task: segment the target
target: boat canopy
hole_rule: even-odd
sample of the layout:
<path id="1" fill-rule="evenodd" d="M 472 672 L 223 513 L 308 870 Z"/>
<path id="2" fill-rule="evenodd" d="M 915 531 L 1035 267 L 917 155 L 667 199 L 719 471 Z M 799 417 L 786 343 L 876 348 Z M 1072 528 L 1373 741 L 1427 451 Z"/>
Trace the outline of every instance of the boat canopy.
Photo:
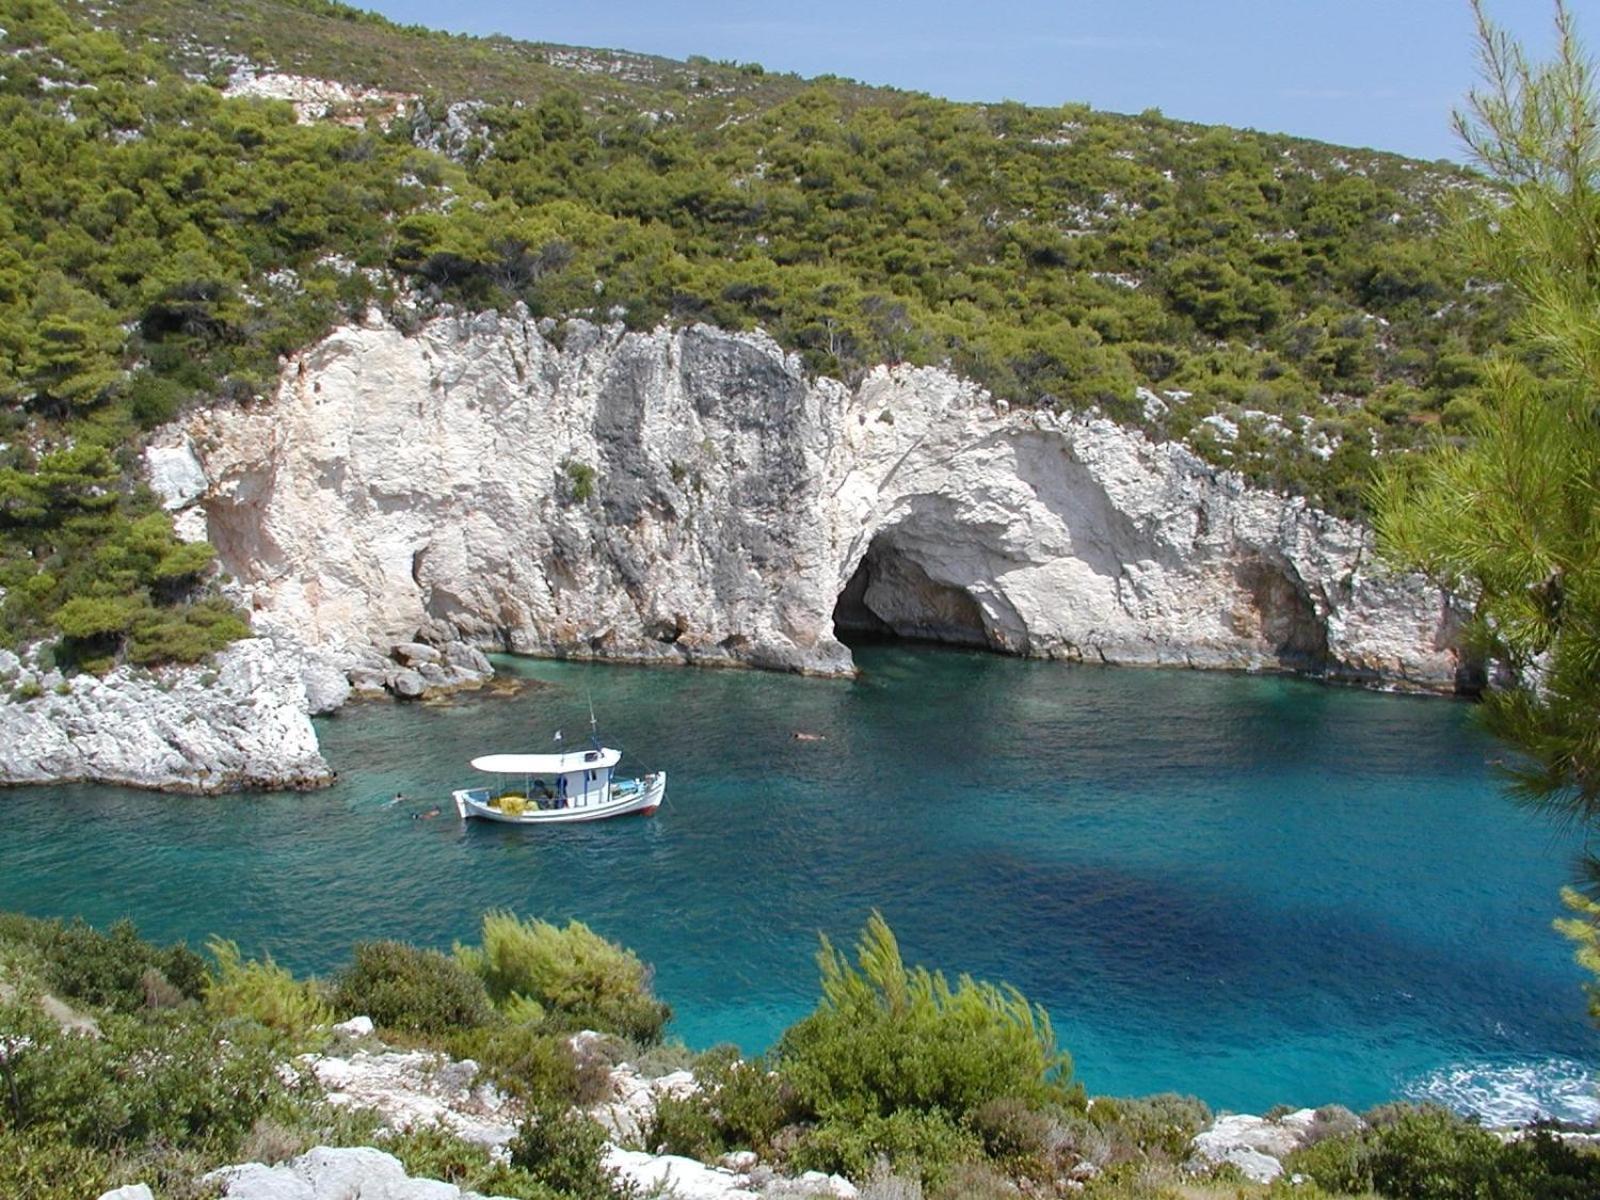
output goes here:
<path id="1" fill-rule="evenodd" d="M 614 767 L 621 759 L 620 751 L 610 748 L 580 750 L 556 754 L 500 754 L 484 756 L 471 760 L 471 767 L 484 772 L 521 775 L 566 774 Z"/>

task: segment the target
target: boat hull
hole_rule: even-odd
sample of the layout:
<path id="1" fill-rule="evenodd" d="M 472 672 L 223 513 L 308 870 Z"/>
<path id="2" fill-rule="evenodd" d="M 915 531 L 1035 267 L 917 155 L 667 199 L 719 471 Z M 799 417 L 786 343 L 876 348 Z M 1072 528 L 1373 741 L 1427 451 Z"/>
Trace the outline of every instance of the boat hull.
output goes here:
<path id="1" fill-rule="evenodd" d="M 585 822 L 625 815 L 649 815 L 659 807 L 664 797 L 667 772 L 659 771 L 636 781 L 625 781 L 611 785 L 611 795 L 603 802 L 575 807 L 530 810 L 517 813 L 505 812 L 490 806 L 486 793 L 478 789 L 461 789 L 452 794 L 458 813 L 464 820 L 475 819 L 518 825 L 547 825 Z"/>

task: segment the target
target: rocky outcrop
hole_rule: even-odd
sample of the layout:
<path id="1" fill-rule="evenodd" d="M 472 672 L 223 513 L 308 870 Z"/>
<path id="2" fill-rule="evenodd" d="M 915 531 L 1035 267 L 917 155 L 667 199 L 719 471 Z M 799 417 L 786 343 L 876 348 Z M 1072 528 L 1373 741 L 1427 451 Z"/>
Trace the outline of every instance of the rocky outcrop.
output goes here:
<path id="1" fill-rule="evenodd" d="M 351 692 L 342 670 L 333 662 L 286 637 L 248 639 L 226 648 L 211 665 L 145 670 L 123 666 L 100 678 L 83 674 L 67 679 L 0 649 L 0 748 L 0 783 L 19 784 L 89 780 L 184 792 L 213 792 L 243 788 L 314 788 L 332 781 L 332 772 L 321 756 L 309 714 L 338 708 Z"/>
<path id="2" fill-rule="evenodd" d="M 441 1125 L 466 1141 L 492 1149 L 506 1145 L 512 1138 L 522 1114 L 520 1107 L 491 1084 L 479 1078 L 479 1066 L 471 1060 L 454 1060 L 426 1051 L 359 1050 L 349 1055 L 312 1055 L 298 1059 L 298 1066 L 308 1072 L 324 1092 L 329 1105 L 370 1110 L 379 1114 L 387 1130 L 398 1131 Z"/>
<path id="3" fill-rule="evenodd" d="M 441 1181 L 409 1177 L 398 1158 L 372 1147 L 334 1148 L 317 1147 L 277 1167 L 256 1163 L 229 1166 L 207 1174 L 200 1180 L 230 1200 L 391 1200 L 482 1200 L 478 1195 Z"/>
<path id="4" fill-rule="evenodd" d="M 1204 1170 L 1220 1166 L 1232 1166 L 1247 1178 L 1258 1183 L 1269 1183 L 1283 1174 L 1283 1160 L 1295 1151 L 1325 1138 L 1352 1134 L 1367 1127 L 1362 1120 L 1341 1106 L 1328 1106 L 1320 1109 L 1301 1109 L 1276 1117 L 1263 1117 L 1246 1114 L 1229 1114 L 1218 1117 L 1213 1124 L 1192 1139 L 1190 1163 L 1193 1169 Z"/>
<path id="5" fill-rule="evenodd" d="M 183 463 L 165 461 L 181 526 L 210 537 L 262 629 L 288 629 L 333 652 L 368 656 L 432 630 L 433 638 L 541 655 L 744 665 L 823 673 L 849 672 L 852 663 L 834 628 L 868 627 L 1031 655 L 1102 662 L 1306 670 L 1375 684 L 1449 690 L 1457 677 L 1453 611 L 1436 589 L 1378 568 L 1364 529 L 1217 472 L 1180 445 L 1156 444 L 1105 419 L 1014 411 L 944 370 L 877 369 L 856 388 L 808 376 L 766 336 L 698 328 L 637 333 L 578 322 L 540 328 L 523 315 L 436 318 L 410 336 L 377 322 L 341 329 L 291 362 L 271 403 L 203 412 L 168 432 L 157 452 L 191 451 L 205 489 Z"/>

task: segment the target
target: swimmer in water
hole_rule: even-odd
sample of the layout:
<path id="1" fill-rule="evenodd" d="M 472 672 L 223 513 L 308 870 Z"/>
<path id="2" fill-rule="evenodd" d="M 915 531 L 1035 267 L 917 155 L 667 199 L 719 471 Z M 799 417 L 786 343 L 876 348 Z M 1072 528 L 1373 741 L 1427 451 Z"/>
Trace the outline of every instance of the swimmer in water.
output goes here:
<path id="1" fill-rule="evenodd" d="M 441 811 L 437 806 L 425 812 L 412 814 L 412 820 L 430 819 L 438 817 Z"/>
<path id="2" fill-rule="evenodd" d="M 826 740 L 824 735 L 814 733 L 799 731 L 793 732 L 793 740 L 808 742 L 818 742 Z"/>

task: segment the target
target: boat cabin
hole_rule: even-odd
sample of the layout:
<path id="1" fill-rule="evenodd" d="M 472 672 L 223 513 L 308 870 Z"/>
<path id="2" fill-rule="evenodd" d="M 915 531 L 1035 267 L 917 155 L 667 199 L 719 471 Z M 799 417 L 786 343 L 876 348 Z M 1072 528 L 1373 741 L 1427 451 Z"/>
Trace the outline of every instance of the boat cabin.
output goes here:
<path id="1" fill-rule="evenodd" d="M 582 809 L 605 804 L 612 799 L 611 773 L 621 759 L 620 751 L 608 747 L 555 754 L 505 754 L 482 756 L 471 761 L 472 768 L 501 777 L 494 786 L 470 789 L 465 794 L 470 800 L 509 814 L 543 810 Z"/>

